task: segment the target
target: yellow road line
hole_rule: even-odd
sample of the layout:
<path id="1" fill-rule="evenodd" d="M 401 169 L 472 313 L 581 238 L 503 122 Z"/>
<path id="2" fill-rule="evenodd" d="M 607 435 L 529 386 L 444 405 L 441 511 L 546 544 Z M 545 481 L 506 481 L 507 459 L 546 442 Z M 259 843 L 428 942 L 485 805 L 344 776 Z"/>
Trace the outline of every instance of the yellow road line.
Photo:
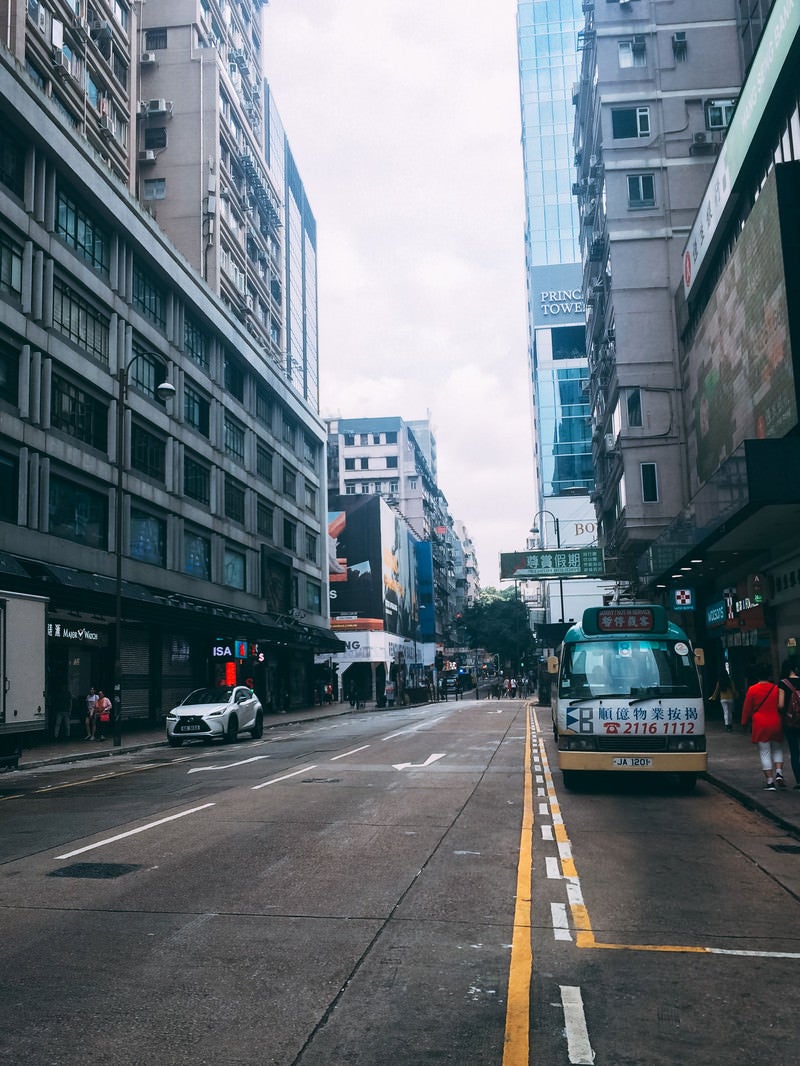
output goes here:
<path id="1" fill-rule="evenodd" d="M 525 747 L 523 809 L 510 966 L 504 1043 L 503 1066 L 529 1066 L 530 1020 L 530 999 L 533 962 L 531 927 L 533 810 L 533 786 L 531 770 L 531 747 L 532 743 L 530 714 L 526 704 L 526 740 Z"/>

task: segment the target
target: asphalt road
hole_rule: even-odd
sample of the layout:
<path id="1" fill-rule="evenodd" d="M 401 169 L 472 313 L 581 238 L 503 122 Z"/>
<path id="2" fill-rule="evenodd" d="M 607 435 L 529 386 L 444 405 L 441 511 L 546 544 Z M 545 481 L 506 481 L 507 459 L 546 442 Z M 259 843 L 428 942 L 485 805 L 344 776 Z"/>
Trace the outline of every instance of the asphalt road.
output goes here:
<path id="1" fill-rule="evenodd" d="M 780 1005 L 800 972 L 797 854 L 798 843 L 706 782 L 690 797 L 640 778 L 593 782 L 579 793 L 564 793 L 541 710 L 517 701 L 463 701 L 290 725 L 233 746 L 164 747 L 117 758 L 112 766 L 90 761 L 36 768 L 0 779 L 0 1063 L 60 1064 L 325 1064 L 602 1064 L 794 1064 L 795 1012 Z"/>

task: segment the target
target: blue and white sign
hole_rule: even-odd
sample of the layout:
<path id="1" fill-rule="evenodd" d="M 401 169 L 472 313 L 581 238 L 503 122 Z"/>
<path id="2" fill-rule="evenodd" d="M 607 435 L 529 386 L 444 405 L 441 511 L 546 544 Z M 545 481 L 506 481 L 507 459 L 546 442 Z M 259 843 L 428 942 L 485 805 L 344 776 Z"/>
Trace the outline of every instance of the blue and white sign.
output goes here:
<path id="1" fill-rule="evenodd" d="M 695 598 L 693 588 L 676 588 L 671 591 L 672 609 L 676 611 L 687 611 L 694 610 L 695 606 Z"/>

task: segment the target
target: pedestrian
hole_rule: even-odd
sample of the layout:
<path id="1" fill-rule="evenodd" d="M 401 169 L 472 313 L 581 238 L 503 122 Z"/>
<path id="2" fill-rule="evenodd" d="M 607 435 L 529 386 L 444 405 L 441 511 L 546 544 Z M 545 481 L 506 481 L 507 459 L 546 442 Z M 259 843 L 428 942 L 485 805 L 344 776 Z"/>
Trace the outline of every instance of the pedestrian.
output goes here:
<path id="1" fill-rule="evenodd" d="M 104 731 L 109 726 L 111 719 L 112 702 L 104 694 L 102 690 L 98 690 L 95 708 L 95 740 L 100 741 L 105 740 Z"/>
<path id="2" fill-rule="evenodd" d="M 738 694 L 732 679 L 727 670 L 723 668 L 719 674 L 715 689 L 709 699 L 714 700 L 718 699 L 722 709 L 724 725 L 727 731 L 732 731 L 732 723 L 734 707 L 734 701 Z"/>
<path id="3" fill-rule="evenodd" d="M 770 791 L 785 787 L 783 776 L 783 736 L 781 719 L 778 710 L 778 702 L 779 690 L 778 685 L 768 680 L 770 671 L 767 666 L 756 667 L 756 682 L 749 687 L 745 696 L 742 713 L 742 726 L 751 725 L 751 741 L 758 745 L 760 760 L 765 779 L 764 789 Z"/>
<path id="4" fill-rule="evenodd" d="M 800 790 L 800 667 L 792 660 L 787 660 L 782 664 L 781 671 L 782 679 L 779 684 L 778 706 L 782 721 L 783 731 L 789 750 L 790 759 L 795 782 L 794 789 Z"/>
<path id="5" fill-rule="evenodd" d="M 55 713 L 54 732 L 54 740 L 58 740 L 63 730 L 64 739 L 68 741 L 70 737 L 72 702 L 72 696 L 66 683 L 62 682 L 58 687 L 53 702 L 53 709 Z"/>
<path id="6" fill-rule="evenodd" d="M 86 733 L 84 740 L 95 740 L 96 718 L 96 706 L 98 697 L 93 687 L 91 687 L 86 697 L 86 717 L 85 721 Z"/>
<path id="7" fill-rule="evenodd" d="M 511 698 L 516 698 L 517 694 L 518 687 L 518 683 L 516 677 L 512 677 L 510 680 L 510 684 L 511 690 L 510 692 Z"/>

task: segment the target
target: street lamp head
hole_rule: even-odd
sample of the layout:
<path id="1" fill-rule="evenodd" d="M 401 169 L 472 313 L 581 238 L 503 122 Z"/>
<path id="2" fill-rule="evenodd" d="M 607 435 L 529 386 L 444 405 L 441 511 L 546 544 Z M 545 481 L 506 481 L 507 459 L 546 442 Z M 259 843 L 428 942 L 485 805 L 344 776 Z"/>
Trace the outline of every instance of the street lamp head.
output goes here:
<path id="1" fill-rule="evenodd" d="M 169 381 L 164 381 L 155 388 L 159 399 L 164 402 L 175 397 L 176 393 L 176 387 Z"/>

